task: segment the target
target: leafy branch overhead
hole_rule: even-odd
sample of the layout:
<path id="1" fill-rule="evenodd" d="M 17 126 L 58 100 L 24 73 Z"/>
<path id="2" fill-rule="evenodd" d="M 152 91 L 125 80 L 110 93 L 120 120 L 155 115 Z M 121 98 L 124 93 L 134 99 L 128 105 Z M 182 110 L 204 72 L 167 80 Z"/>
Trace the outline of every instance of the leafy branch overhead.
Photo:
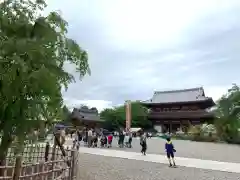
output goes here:
<path id="1" fill-rule="evenodd" d="M 23 130 L 27 125 L 29 120 L 53 120 L 61 115 L 63 100 L 61 92 L 62 87 L 67 88 L 69 83 L 74 81 L 74 76 L 64 69 L 64 64 L 69 63 L 76 67 L 76 70 L 81 78 L 90 72 L 87 53 L 73 40 L 67 37 L 67 29 L 68 23 L 56 12 L 52 12 L 46 16 L 42 16 L 44 8 L 46 8 L 46 2 L 43 0 L 6 0 L 0 3 L 0 73 L 0 120 L 0 129 L 4 134 L 5 130 L 13 126 L 16 127 L 16 133 L 22 134 Z M 11 131 L 6 131 L 10 133 Z"/>

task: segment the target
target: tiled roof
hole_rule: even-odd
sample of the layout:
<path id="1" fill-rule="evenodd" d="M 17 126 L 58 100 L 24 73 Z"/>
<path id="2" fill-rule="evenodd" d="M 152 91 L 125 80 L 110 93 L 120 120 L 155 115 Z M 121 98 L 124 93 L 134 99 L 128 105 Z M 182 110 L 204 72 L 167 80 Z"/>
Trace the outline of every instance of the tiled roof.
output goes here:
<path id="1" fill-rule="evenodd" d="M 155 91 L 153 97 L 149 100 L 141 102 L 143 103 L 166 103 L 183 102 L 200 101 L 209 99 L 209 98 L 205 96 L 204 89 L 201 87 L 197 87 L 199 88 L 184 89 L 180 90 L 164 91 Z"/>
<path id="2" fill-rule="evenodd" d="M 83 108 L 85 109 L 79 108 L 81 109 L 74 108 L 72 114 L 72 118 L 79 119 L 79 120 L 94 121 L 104 121 L 102 120 L 101 120 L 96 110 L 87 109 Z"/>

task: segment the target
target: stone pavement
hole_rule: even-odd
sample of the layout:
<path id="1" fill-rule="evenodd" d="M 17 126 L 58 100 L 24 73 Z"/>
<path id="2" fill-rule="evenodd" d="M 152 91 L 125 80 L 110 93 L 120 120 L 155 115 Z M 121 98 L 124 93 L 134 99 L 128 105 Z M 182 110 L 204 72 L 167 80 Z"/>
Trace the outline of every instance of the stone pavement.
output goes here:
<path id="1" fill-rule="evenodd" d="M 239 153 L 239 146 L 234 146 L 225 144 L 201 143 L 186 141 L 174 141 L 174 143 L 177 148 L 177 153 L 176 162 L 179 168 L 169 168 L 163 147 L 164 141 L 160 139 L 148 139 L 148 152 L 147 156 L 144 156 L 139 153 L 140 147 L 138 139 L 134 139 L 133 143 L 134 147 L 130 149 L 126 148 L 121 149 L 117 148 L 116 140 L 114 140 L 114 148 L 109 149 L 105 148 L 88 148 L 81 146 L 79 151 L 80 151 L 78 162 L 79 162 L 78 179 L 85 180 L 154 180 L 229 180 L 236 180 L 240 179 L 240 158 L 235 155 Z M 66 146 L 72 147 L 72 139 L 67 139 Z"/>
<path id="2" fill-rule="evenodd" d="M 175 146 L 177 151 L 176 156 L 179 157 L 193 158 L 198 159 L 219 161 L 240 163 L 240 156 L 238 155 L 240 151 L 240 145 L 233 145 L 221 143 L 200 142 L 196 142 L 184 140 L 173 140 L 174 146 Z M 158 154 L 165 155 L 165 140 L 164 140 L 160 138 L 156 138 L 152 139 L 148 139 L 147 141 L 148 149 L 147 147 L 147 152 L 151 154 Z M 126 151 L 135 152 L 140 152 L 140 149 L 139 140 L 134 138 L 132 144 L 133 148 L 127 148 L 119 149 L 117 146 L 117 142 L 118 141 L 114 140 L 113 145 L 113 149 Z"/>
<path id="3" fill-rule="evenodd" d="M 218 171 L 185 167 L 181 166 L 177 168 L 170 168 L 165 164 L 155 163 L 143 161 L 128 159 L 110 157 L 90 154 L 80 153 L 79 164 L 78 179 L 83 180 L 239 180 L 240 174 L 238 173 L 233 173 Z"/>
<path id="4" fill-rule="evenodd" d="M 215 143 L 201 142 L 197 142 L 182 140 L 173 140 L 174 146 L 175 146 L 177 151 L 176 156 L 179 157 L 192 158 L 196 159 L 209 160 L 217 161 L 228 162 L 240 163 L 240 156 L 238 156 L 238 155 L 240 151 L 240 146 L 238 145 L 234 145 Z M 158 138 L 147 139 L 147 146 L 148 144 L 147 152 L 150 154 L 156 154 L 165 155 L 165 151 L 164 147 L 165 143 L 164 139 Z M 140 152 L 139 138 L 138 140 L 134 138 L 132 144 L 133 148 L 119 148 L 117 144 L 117 140 L 115 137 L 113 141 L 113 145 L 112 149 L 133 152 Z M 72 140 L 69 139 L 66 141 L 66 145 L 72 146 Z"/>
<path id="5" fill-rule="evenodd" d="M 91 148 L 81 147 L 80 149 L 80 153 L 90 154 L 95 155 L 99 155 L 109 157 L 113 157 L 126 159 L 144 161 L 158 163 L 164 164 L 168 164 L 168 159 L 167 161 L 166 156 L 157 154 L 148 154 L 144 157 L 141 153 L 133 152 L 128 152 L 117 150 L 104 149 L 96 148 Z M 213 170 L 229 172 L 236 173 L 240 173 L 240 163 L 233 163 L 216 161 L 208 160 L 196 159 L 190 158 L 176 157 L 176 162 L 178 166 L 190 167 L 202 169 Z"/>

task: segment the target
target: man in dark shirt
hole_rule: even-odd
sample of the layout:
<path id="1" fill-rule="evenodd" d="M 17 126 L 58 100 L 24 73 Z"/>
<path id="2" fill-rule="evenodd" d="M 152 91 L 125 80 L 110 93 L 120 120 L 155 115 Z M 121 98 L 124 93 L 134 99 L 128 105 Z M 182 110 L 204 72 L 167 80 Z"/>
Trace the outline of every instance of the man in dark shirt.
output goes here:
<path id="1" fill-rule="evenodd" d="M 165 139 L 167 140 L 167 141 L 165 145 L 165 149 L 167 154 L 167 157 L 169 161 L 169 166 L 172 167 L 172 166 L 176 167 L 175 161 L 174 158 L 174 154 L 176 151 L 170 137 L 169 137 Z M 171 161 L 172 158 L 172 162 Z M 173 162 L 173 164 L 171 163 Z"/>

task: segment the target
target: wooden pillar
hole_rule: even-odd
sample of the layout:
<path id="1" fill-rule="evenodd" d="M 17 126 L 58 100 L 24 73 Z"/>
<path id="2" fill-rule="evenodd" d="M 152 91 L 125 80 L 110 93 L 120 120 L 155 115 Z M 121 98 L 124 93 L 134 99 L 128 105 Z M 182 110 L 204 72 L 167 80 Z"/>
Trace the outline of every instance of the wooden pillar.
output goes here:
<path id="1" fill-rule="evenodd" d="M 180 129 L 179 129 L 182 133 L 183 131 L 182 126 L 183 128 L 182 121 L 180 119 Z"/>
<path id="2" fill-rule="evenodd" d="M 172 122 L 170 120 L 169 127 L 169 134 L 171 134 L 172 130 Z"/>
<path id="3" fill-rule="evenodd" d="M 22 157 L 18 155 L 16 158 L 15 166 L 13 176 L 13 180 L 18 180 L 21 174 L 22 161 Z"/>

